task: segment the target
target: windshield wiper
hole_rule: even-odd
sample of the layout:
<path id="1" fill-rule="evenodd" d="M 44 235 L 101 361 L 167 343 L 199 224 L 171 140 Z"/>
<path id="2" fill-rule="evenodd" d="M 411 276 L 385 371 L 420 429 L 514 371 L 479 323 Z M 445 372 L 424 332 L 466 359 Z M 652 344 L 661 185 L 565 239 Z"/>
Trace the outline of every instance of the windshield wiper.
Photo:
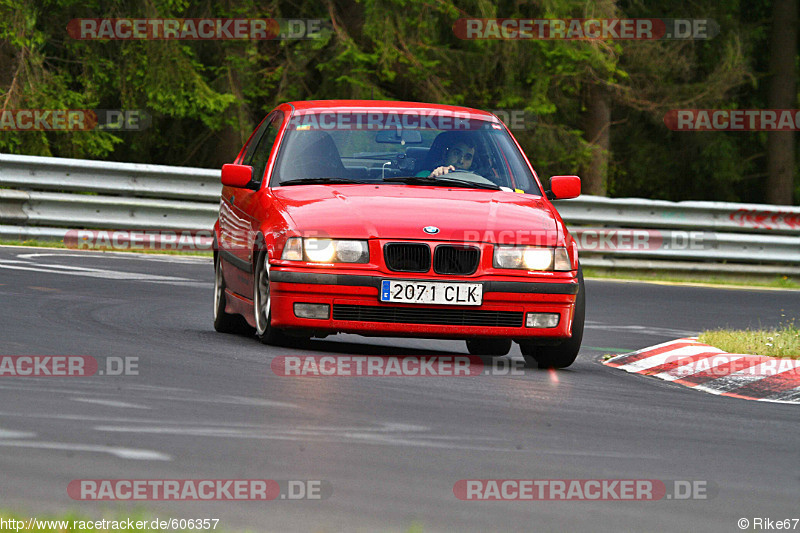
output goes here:
<path id="1" fill-rule="evenodd" d="M 419 185 L 434 185 L 451 186 L 469 188 L 497 190 L 502 190 L 498 185 L 491 183 L 480 183 L 443 176 L 434 178 L 428 177 L 407 176 L 405 177 L 390 177 L 383 180 L 385 182 L 398 182 Z"/>
<path id="2" fill-rule="evenodd" d="M 302 178 L 283 181 L 279 183 L 280 186 L 291 185 L 316 184 L 335 184 L 364 183 L 364 182 L 348 178 L 338 177 L 320 177 L 316 178 Z"/>

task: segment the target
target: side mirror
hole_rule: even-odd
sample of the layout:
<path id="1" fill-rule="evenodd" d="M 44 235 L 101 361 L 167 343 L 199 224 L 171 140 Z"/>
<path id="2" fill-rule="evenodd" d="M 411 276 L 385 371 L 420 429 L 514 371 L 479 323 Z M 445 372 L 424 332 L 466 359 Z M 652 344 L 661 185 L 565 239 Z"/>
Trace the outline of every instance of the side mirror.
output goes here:
<path id="1" fill-rule="evenodd" d="M 576 198 L 581 194 L 581 179 L 577 176 L 553 176 L 550 180 L 550 190 L 546 193 L 548 198 L 551 200 Z"/>
<path id="2" fill-rule="evenodd" d="M 253 167 L 248 165 L 226 164 L 222 168 L 221 180 L 223 185 L 239 188 L 245 188 L 251 183 L 253 172 Z"/>

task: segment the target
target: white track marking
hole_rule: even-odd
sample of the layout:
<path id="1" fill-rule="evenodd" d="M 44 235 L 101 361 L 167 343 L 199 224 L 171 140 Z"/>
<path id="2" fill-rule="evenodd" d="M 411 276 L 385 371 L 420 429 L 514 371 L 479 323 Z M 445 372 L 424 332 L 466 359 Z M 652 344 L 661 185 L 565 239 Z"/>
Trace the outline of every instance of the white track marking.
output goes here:
<path id="1" fill-rule="evenodd" d="M 607 364 L 614 361 L 615 359 L 629 356 L 640 353 L 646 351 L 651 351 L 679 343 L 692 342 L 696 341 L 696 338 L 690 337 L 688 338 L 684 338 L 673 340 L 655 345 L 639 350 L 627 353 L 619 354 L 605 362 Z"/>
<path id="2" fill-rule="evenodd" d="M 800 371 L 800 360 L 728 353 L 708 345 L 697 343 L 695 338 L 677 339 L 677 340 L 643 349 L 629 354 L 622 354 L 605 362 L 609 366 L 616 360 L 636 355 L 645 356 L 637 361 L 615 367 L 633 373 L 648 374 L 647 370 L 663 364 L 672 359 L 676 361 L 683 358 L 704 353 L 709 353 L 690 363 L 655 374 L 651 372 L 653 377 L 667 381 L 675 381 L 693 376 L 704 377 L 696 383 L 681 383 L 689 388 L 716 395 L 737 395 L 751 400 L 775 403 L 795 404 L 800 403 L 800 386 L 795 386 L 799 381 L 796 377 Z M 717 371 L 718 377 L 714 376 L 714 369 L 744 359 L 741 370 L 735 366 Z M 741 391 L 741 388 L 758 382 L 761 390 Z M 686 342 L 693 343 L 688 346 L 670 349 L 670 345 Z M 795 387 L 787 391 L 780 391 L 787 383 Z M 769 390 L 773 383 L 778 385 L 777 390 Z M 783 379 L 772 381 L 772 378 L 780 375 Z M 647 355 L 658 350 L 663 353 Z"/>
<path id="3" fill-rule="evenodd" d="M 113 259 L 135 259 L 149 261 L 195 264 L 201 264 L 213 262 L 211 257 L 197 257 L 162 254 L 141 254 L 125 252 L 110 252 L 90 251 L 88 250 L 83 253 L 41 253 L 19 254 L 16 257 L 24 259 L 31 259 L 41 257 L 69 257 L 90 258 Z"/>
<path id="4" fill-rule="evenodd" d="M 145 389 L 154 389 L 154 393 L 147 396 L 148 400 L 178 402 L 205 403 L 227 405 L 241 405 L 253 407 L 279 407 L 289 409 L 298 409 L 296 404 L 260 398 L 249 398 L 241 396 L 215 395 L 207 396 L 200 396 L 194 391 L 177 390 L 166 387 L 162 390 L 158 387 L 145 387 Z M 22 385 L 0 385 L 0 389 L 19 390 L 30 392 L 62 393 L 92 395 L 94 391 L 71 389 L 67 387 L 54 388 L 50 387 L 34 387 Z M 138 387 L 131 387 L 125 392 L 138 392 Z M 99 392 L 96 394 L 109 394 L 106 392 Z"/>
<path id="5" fill-rule="evenodd" d="M 148 410 L 152 408 L 149 407 L 125 402 L 110 400 L 99 399 L 85 398 L 70 398 L 74 401 L 95 404 L 107 406 L 111 407 L 131 409 L 144 409 Z"/>
<path id="6" fill-rule="evenodd" d="M 300 406 L 291 403 L 250 397 L 244 397 L 229 395 L 207 395 L 193 390 L 170 387 L 136 385 L 123 388 L 126 394 L 133 394 L 139 392 L 147 393 L 147 400 L 156 401 L 182 401 L 186 402 L 263 407 L 296 408 Z M 100 385 L 99 380 L 93 383 L 88 383 L 84 380 L 72 382 L 85 390 L 63 386 L 55 387 L 47 384 L 46 381 L 53 378 L 26 378 L 32 381 L 37 379 L 38 387 L 35 382 L 28 385 L 18 383 L 0 384 L 0 389 L 17 390 L 28 392 L 37 392 L 91 395 L 109 395 L 108 389 L 113 389 L 114 393 L 118 395 L 117 385 L 107 384 Z"/>
<path id="7" fill-rule="evenodd" d="M 621 369 L 630 372 L 640 372 L 663 364 L 669 360 L 675 360 L 705 352 L 711 351 L 708 346 L 701 345 L 689 346 L 665 352 L 638 360 L 619 367 Z"/>
<path id="8" fill-rule="evenodd" d="M 585 328 L 614 332 L 634 333 L 646 335 L 653 335 L 665 337 L 690 337 L 698 334 L 698 331 L 693 331 L 637 325 L 615 325 L 592 321 L 585 321 Z"/>
<path id="9" fill-rule="evenodd" d="M 122 459 L 141 460 L 150 460 L 171 461 L 172 457 L 166 454 L 150 450 L 126 448 L 122 447 L 68 443 L 26 441 L 7 440 L 0 440 L 0 446 L 25 448 L 32 449 L 42 449 L 85 452 L 106 453 Z"/>
<path id="10" fill-rule="evenodd" d="M 703 372 L 707 372 L 712 369 L 717 367 L 746 357 L 745 355 L 733 354 L 727 354 L 723 352 L 718 356 L 713 355 L 709 357 L 713 364 L 709 363 L 705 360 L 695 361 L 679 367 L 676 367 L 667 371 L 654 375 L 654 377 L 668 381 L 672 381 L 685 378 L 692 375 Z"/>
<path id="11" fill-rule="evenodd" d="M 28 438 L 32 438 L 36 436 L 36 433 L 30 432 L 9 430 L 5 430 L 0 428 L 0 439 L 5 439 Z"/>
<path id="12" fill-rule="evenodd" d="M 345 426 L 340 427 L 332 426 L 322 427 L 312 426 L 287 429 L 282 426 L 252 426 L 248 428 L 241 428 L 205 425 L 201 426 L 175 427 L 171 425 L 161 424 L 146 426 L 131 427 L 123 426 L 99 426 L 92 428 L 98 431 L 119 432 L 136 432 L 156 434 L 168 434 L 185 436 L 229 437 L 242 438 L 268 439 L 273 436 L 282 437 L 351 437 L 355 439 L 364 438 L 369 439 L 372 435 L 410 433 L 423 433 L 430 432 L 429 427 L 387 423 L 377 427 L 355 426 L 351 427 Z M 498 438 L 488 438 L 487 440 L 501 440 Z"/>
<path id="13" fill-rule="evenodd" d="M 728 392 L 733 390 L 763 379 L 779 375 L 786 372 L 795 372 L 800 365 L 800 360 L 791 360 L 785 359 L 780 362 L 780 371 L 778 371 L 776 360 L 766 361 L 760 364 L 747 368 L 698 386 L 702 390 L 710 389 L 712 388 L 719 393 Z"/>
<path id="14" fill-rule="evenodd" d="M 267 440 L 313 442 L 352 442 L 363 444 L 398 446 L 408 446 L 450 450 L 464 450 L 520 453 L 525 452 L 547 455 L 616 458 L 630 459 L 632 455 L 628 453 L 595 451 L 572 451 L 549 449 L 519 449 L 507 445 L 507 439 L 500 437 L 474 437 L 466 435 L 429 435 L 430 428 L 408 425 L 387 423 L 377 427 L 306 427 L 287 429 L 281 426 L 238 429 L 229 427 L 199 426 L 178 428 L 165 425 L 143 426 L 97 426 L 92 429 L 99 431 L 126 433 L 166 435 L 189 437 L 212 437 Z M 633 455 L 638 458 L 656 459 L 658 456 L 645 456 Z"/>
<path id="15" fill-rule="evenodd" d="M 382 427 L 330 427 L 326 428 L 306 427 L 287 429 L 281 426 L 242 429 L 208 426 L 171 427 L 166 425 L 133 426 L 104 425 L 91 428 L 96 431 L 123 433 L 166 435 L 189 437 L 219 437 L 224 438 L 312 442 L 334 442 L 402 446 L 413 446 L 430 448 L 504 451 L 519 451 L 514 448 L 504 448 L 505 438 L 478 438 L 478 443 L 468 436 L 438 436 L 428 439 L 429 428 L 388 424 L 382 424 Z"/>
<path id="16" fill-rule="evenodd" d="M 183 420 L 156 420 L 149 418 L 139 418 L 107 416 L 58 414 L 33 414 L 21 412 L 0 412 L 0 416 L 15 417 L 35 419 L 47 419 L 104 423 L 110 423 L 123 424 L 127 423 L 136 424 L 162 424 L 166 426 L 175 426 L 190 425 L 194 422 Z M 225 427 L 262 428 L 265 426 L 248 423 L 230 423 L 224 422 Z"/>
<path id="17" fill-rule="evenodd" d="M 128 281 L 163 282 L 189 282 L 196 281 L 189 278 L 153 275 L 140 273 L 136 273 L 63 265 L 59 265 L 32 263 L 25 263 L 18 261 L 14 261 L 0 260 L 0 268 L 15 270 L 49 273 L 106 279 Z"/>

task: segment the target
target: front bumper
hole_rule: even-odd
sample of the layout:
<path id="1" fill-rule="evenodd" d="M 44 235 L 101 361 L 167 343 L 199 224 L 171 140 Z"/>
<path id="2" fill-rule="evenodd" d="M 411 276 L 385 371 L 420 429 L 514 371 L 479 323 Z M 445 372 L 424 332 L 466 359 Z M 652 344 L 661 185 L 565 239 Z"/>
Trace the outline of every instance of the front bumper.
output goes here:
<path id="1" fill-rule="evenodd" d="M 422 276 L 317 272 L 273 266 L 270 272 L 272 325 L 279 328 L 312 330 L 318 333 L 344 332 L 371 335 L 453 338 L 492 337 L 521 339 L 532 338 L 558 339 L 570 337 L 578 282 L 574 276 L 520 281 L 519 278 L 475 277 L 468 281 L 483 284 L 483 300 L 481 306 L 423 305 L 379 302 L 380 281 L 386 279 L 416 279 L 430 281 L 457 281 L 443 276 Z M 294 312 L 294 303 L 328 304 L 331 311 L 328 319 L 297 318 Z M 557 326 L 552 328 L 525 328 L 525 314 L 531 312 L 542 313 L 557 313 L 560 318 Z"/>

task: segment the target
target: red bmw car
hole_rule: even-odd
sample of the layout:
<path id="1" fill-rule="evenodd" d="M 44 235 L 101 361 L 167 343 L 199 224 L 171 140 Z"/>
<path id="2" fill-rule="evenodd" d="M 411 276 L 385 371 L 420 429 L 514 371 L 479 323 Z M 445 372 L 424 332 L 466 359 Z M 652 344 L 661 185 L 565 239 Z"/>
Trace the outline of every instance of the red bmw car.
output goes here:
<path id="1" fill-rule="evenodd" d="M 261 122 L 234 162 L 222 168 L 223 189 L 215 232 L 214 327 L 223 333 L 240 329 L 243 317 L 261 341 L 269 344 L 342 332 L 365 335 L 464 339 L 471 355 L 505 355 L 516 341 L 528 365 L 569 367 L 580 350 L 585 314 L 585 293 L 576 244 L 550 200 L 572 198 L 580 195 L 580 179 L 575 176 L 554 176 L 546 191 L 516 140 L 496 115 L 464 107 L 388 101 L 310 101 L 281 104 Z"/>

